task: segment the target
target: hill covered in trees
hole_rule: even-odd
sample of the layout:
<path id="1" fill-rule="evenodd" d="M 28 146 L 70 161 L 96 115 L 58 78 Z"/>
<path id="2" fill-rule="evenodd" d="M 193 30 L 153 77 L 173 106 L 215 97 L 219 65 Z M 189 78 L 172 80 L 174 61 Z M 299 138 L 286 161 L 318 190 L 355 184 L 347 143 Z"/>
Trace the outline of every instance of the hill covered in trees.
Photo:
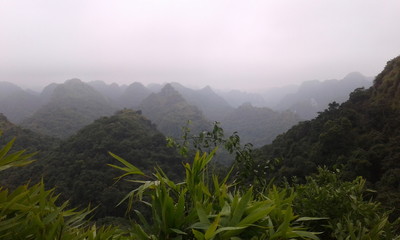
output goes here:
<path id="1" fill-rule="evenodd" d="M 400 209 L 400 164 L 399 160 L 400 144 L 400 56 L 387 63 L 386 67 L 376 78 L 372 87 L 367 89 L 359 88 L 352 92 L 348 101 L 340 104 L 334 102 L 329 104 L 329 108 L 322 112 L 315 119 L 299 123 L 284 134 L 277 137 L 272 143 L 261 148 L 256 153 L 258 163 L 262 164 L 274 159 L 280 159 L 281 161 L 276 171 L 269 177 L 289 177 L 297 176 L 302 178 L 316 171 L 317 166 L 326 166 L 339 169 L 345 179 L 353 179 L 357 176 L 364 176 L 378 191 L 378 198 L 383 200 L 389 206 Z"/>
<path id="2" fill-rule="evenodd" d="M 122 182 L 115 184 L 116 178 L 121 173 L 107 165 L 116 163 L 108 153 L 109 151 L 122 157 L 131 163 L 139 167 L 146 172 L 153 171 L 156 166 L 161 166 L 172 178 L 176 178 L 183 173 L 177 171 L 183 160 L 178 156 L 175 150 L 167 147 L 165 138 L 148 119 L 131 110 L 123 110 L 112 116 L 100 118 L 82 129 L 78 133 L 63 141 L 41 164 L 45 182 L 50 187 L 55 187 L 57 192 L 63 193 L 64 199 L 69 199 L 73 206 L 86 206 L 90 204 L 94 206 L 99 206 L 96 212 L 96 217 L 113 216 L 124 216 L 125 207 L 114 209 L 119 201 L 127 194 L 128 190 L 126 183 Z"/>

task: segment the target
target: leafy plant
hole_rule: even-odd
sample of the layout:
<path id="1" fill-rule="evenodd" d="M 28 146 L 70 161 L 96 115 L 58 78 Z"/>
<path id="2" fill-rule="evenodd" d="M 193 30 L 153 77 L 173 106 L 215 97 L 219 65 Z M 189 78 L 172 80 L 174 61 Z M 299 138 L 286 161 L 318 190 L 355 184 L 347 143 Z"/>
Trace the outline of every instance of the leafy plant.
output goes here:
<path id="1" fill-rule="evenodd" d="M 151 208 L 152 213 L 149 222 L 139 211 L 135 211 L 141 223 L 135 223 L 131 229 L 131 235 L 138 239 L 237 239 L 293 239 L 297 238 L 310 239 L 318 239 L 315 233 L 307 231 L 302 225 L 302 221 L 311 219 L 297 217 L 293 214 L 292 203 L 295 194 L 273 188 L 266 194 L 255 194 L 251 187 L 245 192 L 228 183 L 229 173 L 221 180 L 215 175 L 208 177 L 206 170 L 215 153 L 215 148 L 210 154 L 197 152 L 192 164 L 184 164 L 186 174 L 184 182 L 175 183 L 158 167 L 152 177 L 146 176 L 153 180 L 128 180 L 140 185 L 128 194 L 123 201 L 129 200 L 129 210 L 133 209 L 136 201 L 143 202 Z M 124 166 L 122 167 L 110 165 L 126 172 L 121 176 L 136 175 L 144 175 L 141 171 L 131 164 L 117 156 L 110 154 Z"/>
<path id="2" fill-rule="evenodd" d="M 314 217 L 327 217 L 325 224 L 311 222 L 307 225 L 317 231 L 324 231 L 323 235 L 324 239 L 347 239 L 351 240 L 368 239 L 397 239 L 395 232 L 399 221 L 393 223 L 389 221 L 388 217 L 390 212 L 384 211 L 379 202 L 370 200 L 366 196 L 371 195 L 371 191 L 366 188 L 366 182 L 364 178 L 359 177 L 352 181 L 341 181 L 338 174 L 322 168 L 318 168 L 319 173 L 314 176 L 310 176 L 306 178 L 307 182 L 304 184 L 295 184 L 294 188 L 297 194 L 297 198 L 294 202 L 294 206 L 296 213 Z"/>
<path id="3" fill-rule="evenodd" d="M 188 157 L 191 150 L 199 151 L 200 153 L 209 152 L 216 148 L 219 148 L 218 154 L 225 154 L 223 153 L 234 155 L 234 161 L 229 163 L 233 165 L 235 181 L 243 184 L 250 185 L 252 184 L 257 187 L 269 185 L 269 182 L 265 176 L 270 170 L 274 170 L 276 165 L 280 162 L 278 158 L 265 161 L 261 164 L 254 161 L 253 156 L 253 146 L 251 143 L 241 144 L 241 140 L 237 132 L 233 132 L 230 136 L 226 137 L 224 131 L 220 126 L 220 122 L 215 122 L 211 131 L 203 131 L 198 134 L 191 134 L 191 131 L 189 127 L 191 121 L 188 121 L 187 125 L 182 128 L 182 134 L 181 139 L 177 140 L 170 137 L 167 137 L 168 146 L 177 148 L 182 156 Z"/>

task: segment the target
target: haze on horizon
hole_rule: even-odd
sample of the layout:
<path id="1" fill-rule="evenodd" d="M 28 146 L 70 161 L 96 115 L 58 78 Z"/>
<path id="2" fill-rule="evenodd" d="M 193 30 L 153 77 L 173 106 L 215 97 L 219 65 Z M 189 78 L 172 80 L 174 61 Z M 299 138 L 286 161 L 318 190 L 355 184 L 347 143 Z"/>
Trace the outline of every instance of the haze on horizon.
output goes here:
<path id="1" fill-rule="evenodd" d="M 233 0 L 123 0 L 117 1 L 95 0 L 65 0 L 55 1 L 47 0 L 31 1 L 0 1 L 0 81 L 9 81 L 24 87 L 39 89 L 52 82 L 61 82 L 76 77 L 85 81 L 102 80 L 109 83 L 129 84 L 136 81 L 146 84 L 176 81 L 190 87 L 202 87 L 209 85 L 218 89 L 239 89 L 251 91 L 292 84 L 310 80 L 340 79 L 350 72 L 358 71 L 367 76 L 374 76 L 382 70 L 387 61 L 400 54 L 400 33 L 397 26 L 400 22 L 400 1 L 394 0 L 381 1 L 367 0 L 332 0 L 322 1 L 316 0 L 300 1 L 282 0 L 278 1 L 262 0 L 247 1 Z"/>

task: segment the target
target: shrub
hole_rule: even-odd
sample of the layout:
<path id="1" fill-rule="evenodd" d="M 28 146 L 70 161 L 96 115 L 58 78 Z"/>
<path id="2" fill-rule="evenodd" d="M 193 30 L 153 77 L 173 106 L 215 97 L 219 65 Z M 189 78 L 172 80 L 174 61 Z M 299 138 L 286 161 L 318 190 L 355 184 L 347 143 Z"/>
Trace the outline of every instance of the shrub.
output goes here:
<path id="1" fill-rule="evenodd" d="M 355 240 L 361 239 L 365 240 L 392 239 L 400 239 L 395 233 L 396 227 L 398 223 L 392 223 L 387 219 L 390 212 L 384 211 L 379 202 L 367 199 L 368 194 L 371 199 L 371 191 L 366 188 L 366 181 L 361 176 L 352 181 L 341 181 L 337 173 L 319 167 L 319 173 L 314 176 L 307 176 L 305 184 L 295 184 L 294 186 L 297 196 L 294 202 L 294 208 L 297 214 L 315 217 L 327 217 L 325 224 L 309 222 L 308 226 L 315 231 L 323 231 L 322 239 L 344 239 Z"/>

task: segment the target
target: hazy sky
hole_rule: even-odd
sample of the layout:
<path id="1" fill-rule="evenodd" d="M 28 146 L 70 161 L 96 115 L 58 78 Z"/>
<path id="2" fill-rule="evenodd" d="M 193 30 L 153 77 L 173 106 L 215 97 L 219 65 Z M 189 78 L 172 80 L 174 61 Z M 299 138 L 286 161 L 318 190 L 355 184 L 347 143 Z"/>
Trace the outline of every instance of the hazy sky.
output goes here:
<path id="1" fill-rule="evenodd" d="M 52 82 L 61 82 L 74 77 L 87 81 L 98 80 L 128 84 L 137 81 L 145 83 L 178 81 L 185 85 L 202 87 L 209 85 L 215 88 L 230 89 L 257 90 L 315 79 L 323 80 L 343 77 L 349 72 L 358 71 L 368 76 L 374 76 L 381 71 L 388 60 L 400 55 L 400 0 L 198 0 L 4 0 L 0 0 L 0 81 L 9 81 L 27 87 L 44 86 Z"/>

